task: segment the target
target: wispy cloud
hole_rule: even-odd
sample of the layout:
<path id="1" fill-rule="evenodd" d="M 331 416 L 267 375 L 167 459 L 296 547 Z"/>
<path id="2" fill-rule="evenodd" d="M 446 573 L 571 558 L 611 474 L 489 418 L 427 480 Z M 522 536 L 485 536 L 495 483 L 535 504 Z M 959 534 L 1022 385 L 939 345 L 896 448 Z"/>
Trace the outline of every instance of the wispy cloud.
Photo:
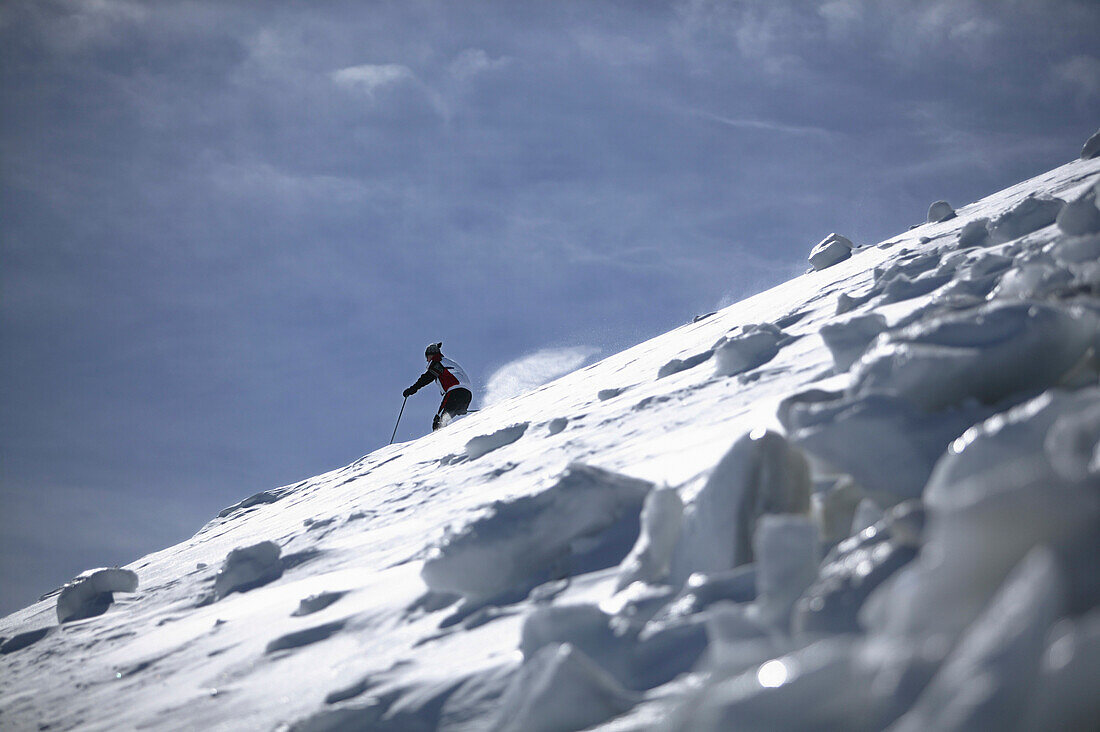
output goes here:
<path id="1" fill-rule="evenodd" d="M 507 363 L 490 376 L 482 403 L 487 406 L 524 393 L 541 385 L 575 370 L 597 353 L 599 349 L 587 346 L 544 349 Z"/>
<path id="2" fill-rule="evenodd" d="M 492 58 L 483 49 L 469 48 L 459 53 L 451 62 L 448 67 L 448 71 L 456 78 L 464 80 L 469 79 L 484 73 L 504 68 L 511 64 L 512 59 L 508 57 Z"/>
<path id="3" fill-rule="evenodd" d="M 412 71 L 406 66 L 398 64 L 366 64 L 340 69 L 331 73 L 331 78 L 339 86 L 362 90 L 371 96 L 380 88 L 416 78 Z"/>
<path id="4" fill-rule="evenodd" d="M 689 110 L 689 114 L 734 128 L 757 130 L 786 134 L 803 135 L 830 136 L 835 134 L 831 131 L 820 127 L 794 125 L 763 119 L 741 118 L 731 118 L 700 110 Z"/>

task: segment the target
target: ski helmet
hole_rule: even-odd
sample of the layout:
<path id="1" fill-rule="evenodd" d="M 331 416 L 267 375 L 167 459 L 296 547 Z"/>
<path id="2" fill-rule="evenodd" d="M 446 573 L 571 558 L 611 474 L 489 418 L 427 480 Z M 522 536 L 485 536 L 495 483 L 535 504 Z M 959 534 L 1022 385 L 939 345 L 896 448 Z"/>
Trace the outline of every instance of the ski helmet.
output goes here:
<path id="1" fill-rule="evenodd" d="M 430 358 L 435 355 L 441 355 L 441 348 L 442 342 L 437 343 L 429 344 L 425 350 L 425 358 L 431 359 Z"/>

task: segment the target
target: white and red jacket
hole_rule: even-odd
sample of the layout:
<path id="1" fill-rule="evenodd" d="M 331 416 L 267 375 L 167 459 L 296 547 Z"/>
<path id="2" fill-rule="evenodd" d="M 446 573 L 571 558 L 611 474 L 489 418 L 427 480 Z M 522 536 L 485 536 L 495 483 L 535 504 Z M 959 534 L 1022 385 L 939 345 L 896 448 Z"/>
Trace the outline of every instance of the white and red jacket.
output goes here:
<path id="1" fill-rule="evenodd" d="M 471 384 L 470 380 L 463 368 L 456 362 L 439 354 L 439 356 L 433 356 L 425 372 L 412 387 L 413 392 L 433 381 L 437 381 L 442 395 L 455 388 L 464 388 L 470 391 Z"/>

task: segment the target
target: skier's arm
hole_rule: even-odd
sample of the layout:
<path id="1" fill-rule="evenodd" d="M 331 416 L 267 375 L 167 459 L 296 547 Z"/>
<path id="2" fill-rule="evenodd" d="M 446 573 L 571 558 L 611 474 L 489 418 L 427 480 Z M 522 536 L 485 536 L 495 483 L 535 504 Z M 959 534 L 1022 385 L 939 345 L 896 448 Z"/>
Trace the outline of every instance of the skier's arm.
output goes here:
<path id="1" fill-rule="evenodd" d="M 442 370 L 442 366 L 438 362 L 434 362 L 428 366 L 428 370 L 418 378 L 416 382 L 402 394 L 406 397 L 416 393 L 420 388 L 428 385 L 437 378 L 438 372 Z"/>

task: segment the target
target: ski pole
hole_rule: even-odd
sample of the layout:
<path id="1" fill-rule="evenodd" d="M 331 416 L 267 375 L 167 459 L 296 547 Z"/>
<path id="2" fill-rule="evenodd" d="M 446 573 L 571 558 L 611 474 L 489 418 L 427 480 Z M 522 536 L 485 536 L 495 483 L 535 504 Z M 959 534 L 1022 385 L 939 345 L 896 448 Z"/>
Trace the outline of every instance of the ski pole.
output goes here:
<path id="1" fill-rule="evenodd" d="M 405 404 L 408 401 L 406 396 L 403 401 L 402 405 L 397 421 L 395 425 L 394 431 L 390 441 L 388 444 L 392 444 L 396 436 L 396 432 L 398 428 Z"/>

